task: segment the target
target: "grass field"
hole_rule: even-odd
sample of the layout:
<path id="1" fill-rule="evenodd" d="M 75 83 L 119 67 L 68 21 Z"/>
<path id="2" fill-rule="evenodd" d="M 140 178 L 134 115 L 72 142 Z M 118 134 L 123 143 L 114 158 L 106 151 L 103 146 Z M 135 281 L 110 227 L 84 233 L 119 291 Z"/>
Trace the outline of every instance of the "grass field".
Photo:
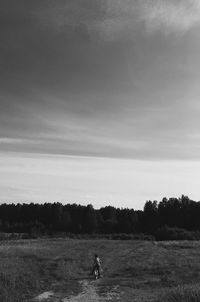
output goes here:
<path id="1" fill-rule="evenodd" d="M 95 240 L 67 240 L 61 239 L 51 240 L 12 241 L 0 244 L 0 302 L 11 302 L 34 301 L 33 298 L 39 295 L 38 301 L 50 301 L 54 302 L 71 301 L 116 301 L 133 302 L 131 301 L 177 302 L 181 301 L 188 302 L 196 302 L 200 301 L 200 242 L 189 241 L 169 242 L 129 241 Z M 90 274 L 94 253 L 98 253 L 102 259 L 104 272 L 103 278 L 94 282 Z M 84 300 L 83 296 L 78 296 L 83 290 L 88 291 L 86 295 L 93 295 L 93 299 L 89 300 Z M 50 295 L 41 295 L 45 292 L 55 292 L 57 298 L 50 299 Z M 72 298 L 76 296 L 80 297 L 75 300 Z"/>

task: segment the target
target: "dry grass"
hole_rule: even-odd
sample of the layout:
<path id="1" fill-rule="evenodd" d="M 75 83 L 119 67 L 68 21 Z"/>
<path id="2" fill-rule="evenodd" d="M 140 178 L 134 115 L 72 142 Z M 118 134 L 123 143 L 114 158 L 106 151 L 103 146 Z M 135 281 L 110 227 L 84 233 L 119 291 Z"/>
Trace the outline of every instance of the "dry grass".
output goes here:
<path id="1" fill-rule="evenodd" d="M 164 302 L 199 302 L 200 300 L 200 286 L 198 285 L 188 286 L 184 285 L 186 286 L 180 286 L 174 289 L 170 292 L 164 297 Z"/>
<path id="2" fill-rule="evenodd" d="M 106 291 L 111 291 L 114 287 L 120 294 L 120 301 L 128 302 L 153 301 L 159 301 L 158 298 L 162 295 L 162 300 L 168 302 L 193 302 L 200 301 L 198 286 L 190 287 L 192 283 L 200 284 L 200 242 L 168 242 L 126 241 L 98 240 L 40 240 L 8 242 L 0 245 L 0 301 L 5 302 L 19 302 L 26 301 L 37 294 L 43 291 L 48 290 L 65 288 L 65 291 L 71 294 L 78 292 L 80 288 L 78 281 L 84 279 L 90 278 L 90 274 L 93 254 L 97 252 L 101 257 L 103 261 L 104 273 L 104 278 L 98 283 L 98 293 L 103 296 Z"/>

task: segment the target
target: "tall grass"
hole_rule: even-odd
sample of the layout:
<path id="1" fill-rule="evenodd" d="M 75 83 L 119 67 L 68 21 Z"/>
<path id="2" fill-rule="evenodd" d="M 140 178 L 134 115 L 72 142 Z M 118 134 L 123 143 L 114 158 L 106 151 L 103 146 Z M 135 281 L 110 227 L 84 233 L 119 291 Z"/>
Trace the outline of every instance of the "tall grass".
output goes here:
<path id="1" fill-rule="evenodd" d="M 199 285 L 195 285 L 193 286 L 180 286 L 168 293 L 165 299 L 164 298 L 164 302 L 200 302 L 200 287 Z"/>
<path id="2" fill-rule="evenodd" d="M 31 273 L 30 271 L 28 275 L 26 271 L 24 274 L 18 274 L 13 272 L 11 273 L 1 272 L 0 275 L 0 301 L 3 302 L 20 302 L 24 300 L 25 298 L 29 296 L 31 290 L 37 290 L 37 286 L 35 283 L 35 279 L 31 277 Z"/>
<path id="3" fill-rule="evenodd" d="M 53 291 L 57 292 L 61 291 L 69 295 L 74 295 L 81 291 L 80 280 L 90 280 L 91 276 L 91 268 L 93 261 L 94 254 L 98 252 L 102 261 L 104 272 L 104 276 L 97 285 L 99 295 L 106 293 L 113 288 L 118 288 L 120 295 L 120 301 L 127 302 L 137 301 L 190 302 L 200 302 L 200 287 L 196 286 L 192 286 L 176 287 L 181 284 L 200 283 L 200 242 L 191 241 L 173 242 L 136 241 L 132 240 L 104 240 L 52 239 L 36 240 L 12 241 L 0 243 L 0 302 L 21 302 L 28 301 L 44 291 Z M 162 294 L 162 300 L 157 299 Z M 172 286 L 176 289 L 171 291 Z"/>

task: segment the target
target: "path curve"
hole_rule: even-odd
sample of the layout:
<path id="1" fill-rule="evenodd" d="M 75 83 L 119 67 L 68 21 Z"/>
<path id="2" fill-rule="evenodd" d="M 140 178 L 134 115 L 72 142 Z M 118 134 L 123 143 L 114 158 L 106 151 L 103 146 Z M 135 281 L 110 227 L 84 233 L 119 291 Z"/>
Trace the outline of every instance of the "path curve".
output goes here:
<path id="1" fill-rule="evenodd" d="M 99 302 L 112 301 L 114 297 L 116 299 L 113 301 L 119 300 L 119 296 L 116 291 L 118 289 L 114 287 L 112 291 L 108 291 L 104 296 L 100 296 L 97 291 L 97 287 L 98 281 L 92 281 L 82 280 L 84 281 L 80 281 L 80 283 L 82 287 L 82 292 L 76 296 L 68 297 L 66 295 L 51 291 L 45 292 L 36 297 L 35 297 L 33 301 L 38 302 Z"/>
<path id="2" fill-rule="evenodd" d="M 62 301 L 65 302 L 80 302 L 78 301 L 85 302 L 98 302 L 103 301 L 102 298 L 100 298 L 96 291 L 95 287 L 93 283 L 94 281 L 93 282 L 89 282 L 85 280 L 81 282 L 82 288 L 83 286 L 83 292 L 78 295 L 70 298 L 66 298 Z"/>

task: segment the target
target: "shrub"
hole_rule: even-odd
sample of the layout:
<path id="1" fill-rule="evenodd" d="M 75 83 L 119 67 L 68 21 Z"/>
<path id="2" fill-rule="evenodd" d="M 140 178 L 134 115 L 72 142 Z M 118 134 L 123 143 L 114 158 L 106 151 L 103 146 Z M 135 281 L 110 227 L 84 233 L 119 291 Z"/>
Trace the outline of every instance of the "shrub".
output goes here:
<path id="1" fill-rule="evenodd" d="M 31 237 L 26 233 L 8 233 L 0 232 L 0 241 L 15 240 L 25 239 L 29 239 Z"/>
<path id="2" fill-rule="evenodd" d="M 200 233 L 198 232 L 185 230 L 185 229 L 163 226 L 156 231 L 155 235 L 155 239 L 159 241 L 170 240 L 199 240 L 200 238 Z"/>
<path id="3" fill-rule="evenodd" d="M 151 241 L 155 240 L 154 236 L 141 233 L 135 234 L 118 233 L 108 234 L 79 234 L 67 233 L 66 236 L 67 238 L 76 239 L 99 239 L 118 240 L 146 240 Z"/>

